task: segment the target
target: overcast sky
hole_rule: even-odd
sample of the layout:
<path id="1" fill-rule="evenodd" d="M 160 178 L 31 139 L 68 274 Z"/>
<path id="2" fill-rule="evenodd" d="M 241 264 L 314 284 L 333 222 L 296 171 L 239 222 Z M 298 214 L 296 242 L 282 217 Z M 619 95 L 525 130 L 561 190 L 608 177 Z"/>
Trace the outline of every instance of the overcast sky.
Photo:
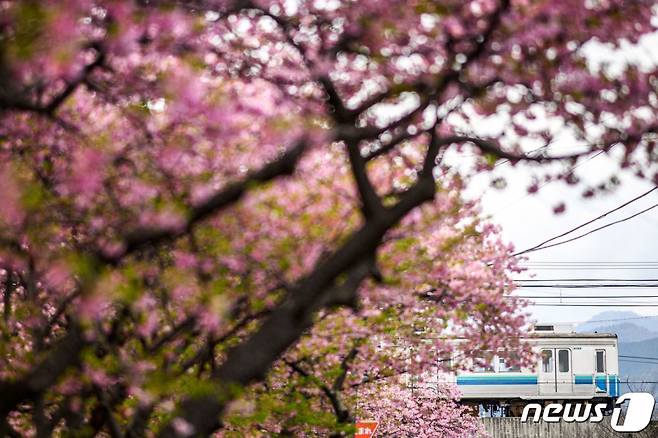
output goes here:
<path id="1" fill-rule="evenodd" d="M 529 248 L 613 209 L 654 187 L 649 181 L 639 179 L 628 172 L 619 170 L 621 147 L 615 147 L 607 154 L 597 154 L 583 159 L 572 169 L 582 182 L 574 188 L 560 181 L 541 184 L 538 193 L 529 195 L 527 191 L 533 175 L 543 176 L 541 172 L 527 165 L 512 166 L 502 161 L 498 162 L 493 172 L 482 172 L 469 182 L 466 197 L 481 200 L 484 214 L 502 227 L 503 239 L 514 244 L 517 251 Z M 658 207 L 635 218 L 564 245 L 528 254 L 527 264 L 533 267 L 517 278 L 552 279 L 594 278 L 599 279 L 658 279 Z M 615 50 L 597 43 L 587 43 L 583 49 L 592 69 L 596 70 L 605 66 L 608 74 L 621 74 L 626 63 L 638 64 L 644 70 L 654 70 L 658 64 L 658 32 L 642 37 L 639 45 L 622 44 L 622 49 Z M 614 310 L 632 311 L 642 315 L 658 315 L 658 299 L 595 300 L 598 302 L 656 304 L 652 307 L 530 307 L 533 317 L 542 322 L 584 322 L 599 313 Z M 544 151 L 553 156 L 582 151 L 584 147 L 570 133 L 562 128 L 560 121 L 543 118 L 540 112 L 532 123 L 549 126 L 555 138 Z M 636 213 L 658 202 L 658 190 L 636 202 L 576 233 L 576 235 Z M 486 137 L 497 136 L 510 121 L 503 113 L 485 119 L 477 119 L 477 114 L 470 114 L 478 122 L 464 127 L 466 133 L 475 128 L 479 136 Z M 658 289 L 632 289 L 581 290 L 562 290 L 565 295 L 599 295 L 603 293 L 619 295 L 658 295 Z M 382 120 L 398 118 L 401 112 L 407 112 L 418 105 L 418 97 L 410 97 L 395 105 L 380 105 L 377 111 Z M 622 183 L 614 190 L 590 199 L 583 198 L 582 193 L 587 186 L 596 186 L 615 175 Z M 469 152 L 449 150 L 443 161 L 463 169 L 472 165 L 476 151 Z M 629 262 L 654 262 L 652 269 L 619 269 L 619 263 L 629 264 Z M 520 294 L 547 295 L 560 294 L 560 289 L 525 289 Z M 573 264 L 586 262 L 613 263 L 618 265 L 575 269 Z M 505 189 L 492 188 L 491 181 L 501 177 L 506 180 Z M 556 215 L 552 209 L 562 202 L 566 203 L 566 211 Z M 535 143 L 522 144 L 526 151 L 532 151 L 539 146 Z M 459 129 L 458 116 L 454 114 L 448 118 Z M 561 263 L 561 269 L 535 263 Z M 568 303 L 590 303 L 594 300 L 572 300 Z"/>
<path id="2" fill-rule="evenodd" d="M 492 221 L 500 225 L 505 239 L 513 243 L 517 250 L 529 248 L 549 238 L 560 234 L 632 199 L 650 189 L 653 185 L 626 173 L 616 171 L 614 160 L 601 154 L 577 167 L 583 181 L 595 183 L 614 172 L 623 182 L 615 191 L 590 199 L 582 199 L 582 187 L 570 187 L 562 182 L 553 182 L 541 187 L 538 193 L 531 195 L 527 193 L 530 171 L 505 165 L 499 166 L 495 175 L 505 175 L 508 184 L 504 190 L 490 188 L 488 182 L 496 176 L 487 175 L 473 182 L 469 195 L 476 196 L 481 195 L 484 213 L 490 216 Z M 564 245 L 528 254 L 528 263 L 547 262 L 658 262 L 658 208 L 627 221 Z M 658 278 L 658 269 L 637 269 L 603 268 L 590 269 L 571 266 L 567 269 L 537 265 L 517 278 L 556 279 L 586 278 L 637 279 Z M 658 315 L 658 299 L 644 299 L 646 303 L 655 303 L 656 307 L 613 308 L 609 307 L 535 307 L 531 309 L 534 316 L 541 322 L 570 322 L 583 321 L 600 312 L 612 310 L 631 310 L 643 315 Z M 597 222 L 583 231 L 623 218 L 658 203 L 658 190 L 619 211 Z M 615 289 L 614 294 L 650 294 L 658 289 Z M 559 289 L 544 290 L 526 289 L 522 294 L 559 294 Z M 566 211 L 560 215 L 553 214 L 553 207 L 563 200 L 567 205 Z M 570 291 L 565 289 L 563 294 L 594 295 L 600 294 L 595 290 Z M 595 300 L 637 303 L 638 299 L 618 300 Z M 570 304 L 587 300 L 569 300 Z"/>
<path id="3" fill-rule="evenodd" d="M 481 199 L 484 211 L 493 221 L 501 226 L 504 238 L 514 244 L 517 250 L 526 249 L 583 223 L 634 198 L 652 188 L 654 184 L 637 178 L 628 172 L 620 171 L 614 158 L 604 154 L 584 160 L 574 170 L 584 183 L 577 187 L 571 187 L 560 181 L 541 185 L 538 193 L 529 196 L 527 189 L 533 171 L 527 167 L 514 168 L 508 164 L 497 165 L 493 174 L 484 173 L 471 182 L 468 194 Z M 655 262 L 658 267 L 658 207 L 635 218 L 564 245 L 528 254 L 528 264 L 536 265 L 518 278 L 553 279 L 593 278 L 628 279 L 658 279 L 658 268 L 646 269 L 621 269 L 618 264 L 612 268 L 599 266 L 595 269 L 582 268 L 564 263 L 603 262 Z M 658 32 L 642 39 L 638 46 L 625 45 L 623 50 L 615 51 L 597 44 L 590 44 L 585 49 L 593 69 L 604 63 L 620 72 L 626 62 L 638 64 L 645 69 L 653 69 L 658 63 Z M 601 301 L 655 304 L 655 307 L 534 307 L 530 309 L 537 320 L 544 322 L 571 322 L 584 321 L 601 312 L 613 310 L 628 310 L 643 315 L 658 315 L 658 299 L 595 300 Z M 658 203 L 658 190 L 598 222 L 583 231 L 623 218 Z M 615 174 L 623 182 L 615 191 L 586 200 L 581 196 L 585 185 L 595 185 Z M 566 132 L 548 148 L 551 155 L 577 150 L 578 146 Z M 605 293 L 619 295 L 658 295 L 658 289 L 606 289 Z M 560 289 L 525 289 L 520 294 L 560 294 Z M 491 180 L 502 175 L 507 181 L 506 189 L 500 190 L 491 187 Z M 563 294 L 602 295 L 602 290 L 578 290 L 578 292 L 563 290 Z M 566 202 L 566 211 L 560 215 L 553 214 L 553 207 L 561 202 Z M 544 265 L 538 266 L 538 262 L 561 263 L 560 267 Z M 570 304 L 587 300 L 571 300 Z M 612 156 L 621 151 L 612 150 Z"/>

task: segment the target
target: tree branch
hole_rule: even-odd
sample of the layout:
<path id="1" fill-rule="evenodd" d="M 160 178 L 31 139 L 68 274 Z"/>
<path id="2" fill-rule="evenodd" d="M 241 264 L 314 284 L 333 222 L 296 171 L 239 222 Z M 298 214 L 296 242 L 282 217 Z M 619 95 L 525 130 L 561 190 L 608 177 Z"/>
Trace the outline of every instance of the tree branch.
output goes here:
<path id="1" fill-rule="evenodd" d="M 453 136 L 445 137 L 440 140 L 442 144 L 447 145 L 457 143 L 472 143 L 484 153 L 493 155 L 499 158 L 506 159 L 513 163 L 523 161 L 541 163 L 556 161 L 564 161 L 577 159 L 595 152 L 605 151 L 606 152 L 618 143 L 624 141 L 622 138 L 611 141 L 599 148 L 593 149 L 592 148 L 579 152 L 557 156 L 517 154 L 505 151 L 497 144 L 493 141 L 473 136 L 463 135 L 455 135 Z M 646 133 L 653 132 L 654 127 L 644 132 Z"/>
<path id="2" fill-rule="evenodd" d="M 405 141 L 416 137 L 426 132 L 420 130 L 412 134 L 405 130 L 393 137 L 390 141 L 385 144 L 382 144 L 379 148 L 368 153 L 363 157 L 365 161 L 369 161 L 373 160 L 378 157 L 386 154 L 395 148 L 396 146 Z"/>
<path id="3" fill-rule="evenodd" d="M 4 381 L 0 382 L 0 417 L 4 418 L 10 412 L 20 403 L 29 400 L 34 400 L 54 384 L 65 371 L 75 363 L 86 342 L 83 337 L 82 329 L 77 324 L 72 323 L 67 333 L 38 365 L 24 377 L 15 381 Z"/>
<path id="4" fill-rule="evenodd" d="M 362 157 L 358 141 L 347 141 L 346 145 L 352 172 L 359 192 L 360 198 L 362 204 L 361 208 L 365 217 L 369 218 L 381 213 L 383 206 L 380 199 L 375 190 L 367 174 L 367 161 Z"/>
<path id="5" fill-rule="evenodd" d="M 332 386 L 333 391 L 336 392 L 342 391 L 343 386 L 350 366 L 353 361 L 356 357 L 359 351 L 355 345 L 350 351 L 343 359 L 341 363 L 341 368 L 342 372 L 337 376 Z"/>
<path id="6" fill-rule="evenodd" d="M 266 164 L 260 169 L 246 176 L 242 180 L 228 185 L 199 205 L 192 207 L 183 226 L 182 227 L 155 229 L 139 229 L 127 234 L 124 240 L 123 250 L 116 254 L 97 253 L 99 259 L 109 264 L 116 264 L 127 255 L 150 245 L 156 245 L 179 237 L 189 232 L 197 223 L 237 202 L 256 183 L 263 183 L 268 182 L 280 176 L 291 175 L 307 146 L 307 140 L 303 139 L 277 159 Z"/>
<path id="7" fill-rule="evenodd" d="M 92 44 L 91 46 L 97 53 L 96 57 L 90 64 L 86 65 L 76 77 L 65 85 L 64 89 L 58 94 L 53 97 L 47 104 L 43 105 L 35 104 L 26 100 L 21 96 L 12 96 L 5 93 L 0 93 L 0 109 L 10 110 L 27 111 L 52 116 L 55 112 L 75 91 L 81 84 L 85 83 L 89 75 L 97 68 L 103 65 L 105 61 L 105 52 L 99 44 Z"/>
<path id="8" fill-rule="evenodd" d="M 347 355 L 342 360 L 340 366 L 341 371 L 334 381 L 331 387 L 327 385 L 318 378 L 314 376 L 302 368 L 299 363 L 283 360 L 289 367 L 302 376 L 308 378 L 323 392 L 330 402 L 338 423 L 352 423 L 354 419 L 349 411 L 345 406 L 340 395 L 350 364 L 354 359 L 358 353 L 358 349 L 354 346 Z"/>
<path id="9" fill-rule="evenodd" d="M 235 397 L 237 389 L 263 378 L 272 363 L 302 335 L 312 325 L 314 312 L 333 302 L 332 294 L 341 289 L 336 280 L 345 273 L 349 273 L 372 257 L 386 232 L 393 227 L 411 210 L 434 197 L 436 189 L 432 173 L 440 147 L 437 134 L 433 129 L 424 165 L 417 182 L 402 198 L 398 204 L 369 219 L 357 230 L 332 254 L 318 262 L 313 271 L 293 284 L 288 296 L 250 337 L 228 352 L 224 363 L 211 375 L 218 391 L 213 395 L 190 397 L 180 404 L 180 417 L 192 425 L 198 434 L 208 434 L 219 426 L 219 419 L 228 401 Z M 160 432 L 159 437 L 178 437 L 177 433 L 171 422 Z"/>

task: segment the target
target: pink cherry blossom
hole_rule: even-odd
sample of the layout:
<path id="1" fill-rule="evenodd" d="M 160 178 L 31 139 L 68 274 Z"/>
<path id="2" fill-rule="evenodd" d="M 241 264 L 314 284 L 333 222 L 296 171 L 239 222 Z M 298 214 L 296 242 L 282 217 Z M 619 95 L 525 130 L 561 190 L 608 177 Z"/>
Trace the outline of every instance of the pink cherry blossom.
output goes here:
<path id="1" fill-rule="evenodd" d="M 625 49 L 655 31 L 655 1 L 480 0 L 431 2 L 379 0 L 315 2 L 207 0 L 194 1 L 47 0 L 0 2 L 1 57 L 0 104 L 0 386 L 12 392 L 0 400 L 0 416 L 10 435 L 35 435 L 37 423 L 53 426 L 52 434 L 189 435 L 232 434 L 236 436 L 351 434 L 356 418 L 379 417 L 386 434 L 408 436 L 462 436 L 479 432 L 473 419 L 464 416 L 455 389 L 443 384 L 411 395 L 405 378 L 422 375 L 458 349 L 466 353 L 451 362 L 451 370 L 468 367 L 481 351 L 501 351 L 521 363 L 530 359 L 518 340 L 525 324 L 524 302 L 513 298 L 513 277 L 520 269 L 512 247 L 482 215 L 478 202 L 465 199 L 471 178 L 506 163 L 511 173 L 521 161 L 537 164 L 527 185 L 533 194 L 546 182 L 563 181 L 587 198 L 602 194 L 619 179 L 611 174 L 582 188 L 580 160 L 611 150 L 620 167 L 648 180 L 656 180 L 656 66 L 649 62 L 599 62 L 588 53 L 602 46 L 620 61 Z M 547 147 L 567 133 L 579 146 L 564 156 Z M 553 211 L 561 214 L 569 206 L 558 200 Z"/>

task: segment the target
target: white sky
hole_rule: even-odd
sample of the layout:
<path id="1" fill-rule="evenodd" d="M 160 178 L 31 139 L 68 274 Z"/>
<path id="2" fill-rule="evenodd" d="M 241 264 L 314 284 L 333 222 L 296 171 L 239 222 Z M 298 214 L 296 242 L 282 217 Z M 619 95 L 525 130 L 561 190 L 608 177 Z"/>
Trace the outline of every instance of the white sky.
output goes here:
<path id="1" fill-rule="evenodd" d="M 517 250 L 525 249 L 568 230 L 620 205 L 654 187 L 651 183 L 619 170 L 615 160 L 604 153 L 577 165 L 576 173 L 584 183 L 595 185 L 615 174 L 623 182 L 615 191 L 590 199 L 581 198 L 584 184 L 574 187 L 567 186 L 564 182 L 552 182 L 541 186 L 538 193 L 529 196 L 527 189 L 533 172 L 528 166 L 513 168 L 508 164 L 498 165 L 493 174 L 483 173 L 470 184 L 469 196 L 480 197 L 485 215 L 490 215 L 492 221 L 501 225 L 504 239 L 513 243 Z M 658 262 L 658 209 L 654 209 L 635 218 L 564 245 L 528 254 L 528 262 Z M 621 72 L 624 63 L 638 64 L 644 69 L 654 69 L 658 63 L 658 32 L 643 37 L 638 46 L 625 45 L 620 52 L 598 44 L 589 44 L 584 49 L 593 69 L 603 66 L 613 72 Z M 656 303 L 654 307 L 530 307 L 532 314 L 538 321 L 567 322 L 584 321 L 601 312 L 615 310 L 633 311 L 642 315 L 658 315 L 658 299 L 638 299 L 618 300 L 608 299 L 595 301 Z M 531 269 L 518 278 L 555 279 L 588 278 L 631 279 L 658 278 L 658 269 L 623 269 L 617 267 L 609 269 Z M 588 227 L 585 231 L 625 217 L 658 203 L 658 191 L 653 193 Z M 566 134 L 549 147 L 552 154 L 579 149 Z M 650 294 L 658 289 L 607 289 L 605 293 L 617 295 L 629 294 L 634 295 Z M 527 295 L 560 294 L 560 289 L 526 289 L 520 293 Z M 506 189 L 500 190 L 490 187 L 491 179 L 503 175 L 507 182 Z M 578 292 L 565 290 L 563 294 L 598 295 L 596 290 L 576 289 Z M 560 216 L 553 213 L 553 207 L 563 200 L 568 207 Z M 571 299 L 570 303 L 588 301 Z"/>
<path id="2" fill-rule="evenodd" d="M 484 174 L 471 184 L 471 194 L 481 198 L 485 214 L 491 215 L 491 220 L 502 226 L 504 239 L 514 243 L 517 250 L 526 249 L 583 223 L 630 200 L 653 187 L 651 183 L 633 176 L 630 172 L 619 171 L 614 159 L 604 154 L 578 164 L 576 173 L 584 182 L 595 185 L 615 173 L 623 182 L 615 191 L 592 199 L 581 198 L 583 186 L 571 187 L 562 182 L 552 182 L 541 187 L 538 193 L 529 196 L 526 191 L 531 173 L 529 169 L 513 169 L 508 164 L 498 166 L 494 175 L 504 175 L 508 185 L 503 191 L 487 187 L 493 176 Z M 564 245 L 528 254 L 528 262 L 658 262 L 658 209 L 654 209 L 635 218 Z M 585 49 L 594 69 L 606 62 L 609 68 L 619 71 L 624 62 L 636 63 L 648 70 L 658 65 L 658 32 L 642 39 L 638 46 L 627 45 L 620 53 L 593 43 Z M 618 300 L 595 300 L 595 301 L 656 303 L 654 307 L 531 307 L 532 314 L 538 321 L 569 322 L 584 321 L 601 312 L 613 310 L 630 310 L 642 315 L 658 315 L 658 299 L 638 299 Z M 638 279 L 658 278 L 658 269 L 623 269 L 617 267 L 609 269 L 532 269 L 518 278 L 554 279 L 591 278 Z M 658 191 L 653 193 L 590 226 L 586 230 L 623 218 L 658 203 Z M 658 289 L 607 289 L 605 293 L 617 295 L 629 294 L 634 295 L 650 294 Z M 566 138 L 550 146 L 550 151 L 569 149 L 570 139 Z M 522 294 L 557 294 L 560 290 L 525 289 Z M 567 209 L 563 214 L 555 215 L 551 209 L 561 201 L 567 202 Z M 597 290 L 576 289 L 578 292 L 564 290 L 564 294 L 597 295 Z M 588 301 L 571 299 L 570 303 Z"/>
<path id="3" fill-rule="evenodd" d="M 504 191 L 486 187 L 494 176 L 485 174 L 471 185 L 470 196 L 481 197 L 484 213 L 501 226 L 504 239 L 513 243 L 517 250 L 523 250 L 568 230 L 616 207 L 650 189 L 654 185 L 626 173 L 616 173 L 623 182 L 617 190 L 591 199 L 581 198 L 582 186 L 570 187 L 562 182 L 553 182 L 541 187 L 538 193 L 528 195 L 526 189 L 530 180 L 531 169 L 514 169 L 504 163 L 494 175 L 505 175 L 508 183 Z M 635 218 L 564 245 L 527 254 L 529 262 L 658 262 L 658 208 Z M 658 278 L 658 269 L 577 269 L 559 270 L 551 268 L 530 270 L 517 277 L 543 279 L 599 278 L 636 279 Z M 529 309 L 539 321 L 563 322 L 584 321 L 600 312 L 614 310 L 629 310 L 644 315 L 658 314 L 658 299 L 647 300 L 655 303 L 657 307 L 537 307 Z M 598 182 L 616 168 L 614 160 L 604 155 L 600 155 L 578 167 L 580 177 L 585 181 Z M 658 191 L 591 225 L 586 230 L 626 217 L 658 202 Z M 614 289 L 614 295 L 630 294 L 634 295 L 649 294 L 657 289 Z M 548 291 L 536 289 L 525 289 L 522 294 L 529 295 L 559 293 L 558 288 Z M 564 200 L 567 205 L 566 211 L 559 215 L 553 214 L 553 206 Z M 578 289 L 576 293 L 565 289 L 564 294 L 596 295 L 596 291 Z M 587 300 L 569 300 L 571 304 Z"/>
<path id="4" fill-rule="evenodd" d="M 509 163 L 497 165 L 493 172 L 483 172 L 470 182 L 466 196 L 481 199 L 484 214 L 502 227 L 503 238 L 514 244 L 517 250 L 526 249 L 583 223 L 630 200 L 653 187 L 651 183 L 619 170 L 618 161 L 613 158 L 621 152 L 618 148 L 612 150 L 612 157 L 604 154 L 582 160 L 577 166 L 575 174 L 584 182 L 573 188 L 560 181 L 541 185 L 538 193 L 528 196 L 527 189 L 533 174 L 542 175 L 529 166 L 520 165 L 513 168 Z M 528 254 L 528 262 L 655 262 L 658 267 L 658 208 L 635 218 L 565 245 Z M 655 69 L 658 64 L 658 31 L 642 38 L 638 45 L 622 44 L 621 51 L 596 43 L 587 43 L 583 49 L 592 69 L 605 68 L 608 73 L 613 75 L 621 73 L 625 63 L 637 64 L 644 70 Z M 537 320 L 547 322 L 584 322 L 599 313 L 613 310 L 632 311 L 642 315 L 658 315 L 658 298 L 643 301 L 656 303 L 654 307 L 535 307 L 529 309 Z M 518 278 L 554 279 L 589 278 L 624 279 L 641 279 L 658 278 L 658 269 L 614 269 L 529 270 Z M 532 123 L 549 123 L 556 139 L 546 151 L 550 156 L 583 150 L 567 131 L 561 130 L 559 124 L 543 119 L 539 113 L 538 121 Z M 625 217 L 658 203 L 658 191 L 576 233 L 588 230 Z M 615 174 L 622 182 L 614 191 L 588 199 L 580 196 L 587 185 L 595 186 Z M 401 104 L 379 107 L 378 112 L 383 121 L 389 117 L 395 118 L 417 105 L 417 98 L 411 97 Z M 505 115 L 498 115 L 487 120 L 479 120 L 477 130 L 481 136 L 492 135 L 509 123 Z M 459 168 L 473 159 L 464 157 L 472 154 L 467 151 L 463 154 L 449 152 L 444 159 Z M 607 289 L 605 293 L 640 295 L 653 292 L 658 295 L 658 289 Z M 491 187 L 491 181 L 500 175 L 506 179 L 506 188 L 502 190 Z M 526 289 L 523 294 L 559 294 L 559 290 Z M 561 202 L 566 202 L 567 210 L 559 215 L 553 214 L 553 207 Z M 597 295 L 595 290 L 576 289 L 564 294 Z M 537 148 L 537 144 L 523 145 L 527 151 Z M 615 301 L 639 302 L 631 299 Z M 571 300 L 570 304 L 587 300 Z M 658 18 L 654 25 L 658 28 Z"/>

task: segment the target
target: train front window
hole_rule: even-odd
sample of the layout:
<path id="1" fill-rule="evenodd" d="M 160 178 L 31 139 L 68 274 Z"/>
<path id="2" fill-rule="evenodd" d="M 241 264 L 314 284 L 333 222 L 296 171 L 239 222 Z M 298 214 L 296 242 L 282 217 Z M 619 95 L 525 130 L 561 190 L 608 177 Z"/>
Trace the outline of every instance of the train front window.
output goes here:
<path id="1" fill-rule="evenodd" d="M 568 372 L 569 370 L 569 350 L 559 350 L 558 354 L 558 358 L 559 372 Z"/>
<path id="2" fill-rule="evenodd" d="M 603 350 L 596 350 L 596 372 L 599 373 L 605 373 L 605 351 Z"/>
<path id="3" fill-rule="evenodd" d="M 553 372 L 553 351 L 551 350 L 542 350 L 541 356 L 542 360 L 542 372 L 547 373 Z"/>

